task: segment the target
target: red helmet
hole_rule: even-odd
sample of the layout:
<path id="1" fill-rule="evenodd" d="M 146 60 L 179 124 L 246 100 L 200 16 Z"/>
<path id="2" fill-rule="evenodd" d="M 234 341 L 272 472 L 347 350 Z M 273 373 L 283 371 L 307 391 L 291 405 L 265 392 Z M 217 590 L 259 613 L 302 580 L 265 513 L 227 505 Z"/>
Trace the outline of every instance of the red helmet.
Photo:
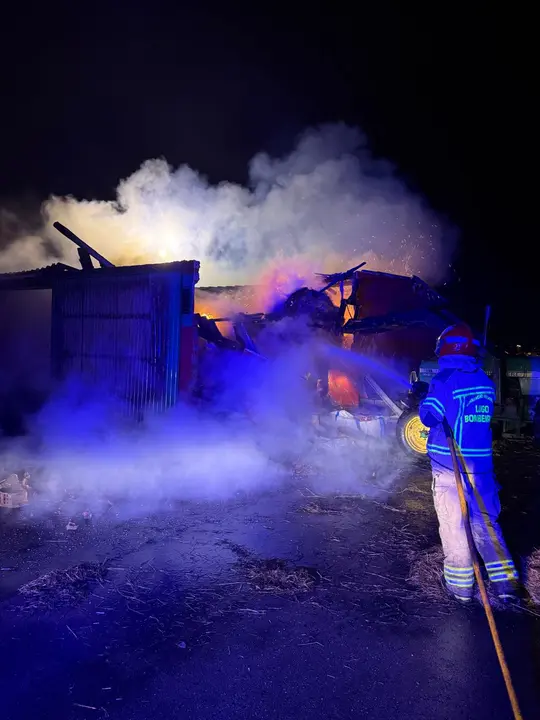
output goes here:
<path id="1" fill-rule="evenodd" d="M 438 357 L 454 355 L 461 355 L 475 357 L 478 351 L 479 343 L 475 339 L 469 326 L 465 324 L 457 324 L 448 327 L 442 332 L 437 341 L 435 352 Z"/>

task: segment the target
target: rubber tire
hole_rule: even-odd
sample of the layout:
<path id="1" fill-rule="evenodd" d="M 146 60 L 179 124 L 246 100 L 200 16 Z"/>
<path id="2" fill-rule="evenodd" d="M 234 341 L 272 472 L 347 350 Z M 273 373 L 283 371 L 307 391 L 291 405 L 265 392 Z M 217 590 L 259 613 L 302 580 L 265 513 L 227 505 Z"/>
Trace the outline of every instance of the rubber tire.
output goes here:
<path id="1" fill-rule="evenodd" d="M 408 455 L 420 459 L 425 459 L 427 456 L 427 452 L 420 452 L 410 446 L 406 438 L 405 429 L 407 424 L 414 415 L 419 418 L 419 414 L 417 410 L 413 410 L 411 411 L 405 411 L 398 420 L 396 428 L 396 434 L 398 442 L 403 451 Z"/>

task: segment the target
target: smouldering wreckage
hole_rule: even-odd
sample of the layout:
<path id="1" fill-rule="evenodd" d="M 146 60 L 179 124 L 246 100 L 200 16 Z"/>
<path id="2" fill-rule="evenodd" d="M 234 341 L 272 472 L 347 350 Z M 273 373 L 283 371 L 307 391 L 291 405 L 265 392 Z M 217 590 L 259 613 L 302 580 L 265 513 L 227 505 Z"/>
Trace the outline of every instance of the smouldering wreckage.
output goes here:
<path id="1" fill-rule="evenodd" d="M 116 267 L 63 225 L 55 223 L 56 228 L 78 246 L 81 269 L 59 264 L 44 269 L 0 276 L 0 292 L 5 299 L 15 291 L 49 288 L 51 308 L 46 350 L 51 356 L 51 377 L 61 381 L 76 374 L 96 386 L 108 381 L 110 391 L 123 402 L 131 415 L 141 419 L 146 411 L 163 411 L 189 396 L 196 402 L 204 393 L 204 357 L 209 349 L 220 355 L 247 355 L 265 362 L 264 336 L 270 327 L 279 332 L 287 325 L 298 323 L 327 349 L 305 375 L 317 406 L 314 422 L 321 433 L 343 434 L 359 438 L 392 439 L 408 454 L 421 458 L 426 452 L 427 431 L 420 421 L 417 410 L 419 400 L 418 369 L 421 381 L 429 378 L 421 374 L 425 359 L 432 357 L 437 336 L 447 326 L 457 321 L 442 297 L 419 278 L 365 270 L 365 262 L 342 273 L 318 276 L 319 289 L 301 286 L 265 313 L 237 312 L 216 318 L 211 300 L 226 300 L 233 294 L 235 303 L 214 302 L 216 308 L 224 305 L 242 307 L 242 288 L 196 288 L 199 265 L 194 261 L 142 266 Z M 18 484 L 10 470 L 0 489 L 3 506 L 16 507 L 26 503 L 28 478 L 18 477 Z M 283 333 L 282 341 L 295 343 L 294 334 Z M 499 404 L 503 403 L 498 382 Z M 505 374 L 493 373 L 495 380 Z M 212 312 L 202 312 L 208 305 Z"/>
<path id="2" fill-rule="evenodd" d="M 316 421 L 323 428 L 334 427 L 346 433 L 392 438 L 407 455 L 419 458 L 427 454 L 427 428 L 421 423 L 418 412 L 419 403 L 438 367 L 434 352 L 437 337 L 447 326 L 461 322 L 442 297 L 419 278 L 365 270 L 364 263 L 342 273 L 320 276 L 326 284 L 320 289 L 302 287 L 291 294 L 269 313 L 249 314 L 240 313 L 228 318 L 211 318 L 199 315 L 199 333 L 204 339 L 218 347 L 243 352 L 258 353 L 257 340 L 262 328 L 289 318 L 302 318 L 304 323 L 325 339 L 328 348 L 341 348 L 339 352 L 329 352 L 320 364 L 316 384 L 319 392 L 320 410 Z M 529 431 L 533 423 L 540 427 L 540 357 L 498 356 L 487 342 L 487 325 L 490 311 L 487 307 L 482 354 L 483 369 L 494 381 L 496 397 L 493 425 L 496 437 L 521 437 Z M 233 337 L 224 337 L 217 327 L 221 323 L 228 323 Z M 225 295 L 235 289 L 223 288 Z"/>
<path id="3" fill-rule="evenodd" d="M 381 334 L 389 330 L 420 329 L 421 345 L 432 346 L 439 330 L 454 319 L 445 308 L 441 298 L 419 279 L 363 270 L 364 263 L 341 273 L 320 276 L 325 284 L 321 289 L 302 287 L 277 304 L 270 312 L 253 314 L 239 313 L 232 316 L 214 318 L 199 314 L 198 325 L 199 336 L 213 346 L 225 350 L 264 356 L 258 345 L 258 338 L 268 326 L 292 319 L 299 320 L 331 350 L 318 357 L 316 376 L 311 372 L 306 377 L 306 382 L 311 382 L 318 399 L 318 411 L 314 420 L 322 432 L 332 430 L 354 436 L 377 438 L 394 437 L 406 453 L 420 456 L 425 454 L 426 430 L 419 420 L 417 410 L 419 400 L 414 369 L 418 362 L 418 343 L 415 351 L 400 354 L 400 371 L 395 370 L 396 348 L 380 347 Z M 367 315 L 365 306 L 374 300 L 362 295 L 368 285 L 387 285 L 389 290 L 396 280 L 400 286 L 401 302 L 406 308 L 404 313 L 388 313 L 378 316 Z M 226 335 L 218 329 L 221 323 L 227 323 L 230 332 Z M 352 363 L 347 362 L 346 353 L 356 356 Z M 337 301 L 331 297 L 337 287 L 339 292 Z M 407 305 L 425 305 L 407 311 Z"/>

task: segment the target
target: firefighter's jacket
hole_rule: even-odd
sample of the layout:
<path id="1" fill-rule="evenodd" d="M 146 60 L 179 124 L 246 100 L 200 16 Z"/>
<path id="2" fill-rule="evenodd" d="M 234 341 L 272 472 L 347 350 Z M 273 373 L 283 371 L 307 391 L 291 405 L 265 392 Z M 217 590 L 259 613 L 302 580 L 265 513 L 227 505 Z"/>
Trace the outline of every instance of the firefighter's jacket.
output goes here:
<path id="1" fill-rule="evenodd" d="M 491 476 L 493 470 L 491 422 L 495 399 L 495 391 L 494 384 L 473 358 L 462 356 L 447 356 L 439 359 L 439 371 L 432 381 L 427 395 L 421 404 L 419 412 L 421 421 L 430 428 L 427 448 L 432 464 L 452 469 L 452 461 L 442 423 L 445 416 L 453 431 L 463 472 Z"/>

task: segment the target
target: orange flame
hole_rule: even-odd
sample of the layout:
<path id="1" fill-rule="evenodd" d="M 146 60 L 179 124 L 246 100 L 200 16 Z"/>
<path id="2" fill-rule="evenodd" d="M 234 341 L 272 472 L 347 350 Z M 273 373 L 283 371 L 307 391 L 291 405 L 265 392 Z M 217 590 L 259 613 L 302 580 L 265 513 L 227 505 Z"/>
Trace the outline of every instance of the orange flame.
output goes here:
<path id="1" fill-rule="evenodd" d="M 218 316 L 214 314 L 214 310 L 211 306 L 206 304 L 207 303 L 202 303 L 196 302 L 195 307 L 195 311 L 196 313 L 205 317 L 209 319 L 213 319 Z"/>
<path id="2" fill-rule="evenodd" d="M 195 312 L 200 315 L 210 319 L 210 320 L 227 316 L 227 312 L 221 312 L 228 309 L 220 306 L 219 299 L 214 302 L 206 298 L 202 300 L 196 297 L 195 302 Z M 228 337 L 232 337 L 233 335 L 232 323 L 228 322 L 218 322 L 218 327 L 222 334 Z"/>
<path id="3" fill-rule="evenodd" d="M 353 407 L 359 405 L 359 393 L 353 382 L 348 376 L 341 372 L 334 370 L 330 370 L 328 375 L 329 389 L 329 397 L 337 404 L 346 407 Z"/>

